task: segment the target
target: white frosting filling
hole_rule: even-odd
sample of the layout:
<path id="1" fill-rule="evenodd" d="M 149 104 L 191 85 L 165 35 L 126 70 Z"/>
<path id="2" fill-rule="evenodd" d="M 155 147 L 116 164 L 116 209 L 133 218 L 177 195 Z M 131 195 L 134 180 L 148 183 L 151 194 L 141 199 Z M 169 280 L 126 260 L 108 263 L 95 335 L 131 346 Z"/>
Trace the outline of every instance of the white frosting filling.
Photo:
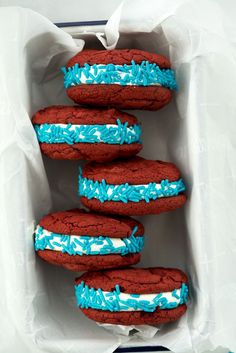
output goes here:
<path id="1" fill-rule="evenodd" d="M 133 239 L 135 239 L 138 243 L 140 238 L 143 239 L 143 237 L 134 238 L 134 236 L 129 237 L 125 238 L 110 238 L 103 236 L 94 237 L 74 235 L 67 235 L 57 234 L 47 230 L 43 228 L 38 225 L 35 231 L 36 248 L 40 249 L 40 242 L 44 241 L 43 242 L 43 248 L 47 250 L 51 250 L 61 252 L 65 249 L 70 245 L 73 244 L 73 253 L 87 254 L 89 251 L 89 255 L 99 253 L 104 251 L 104 246 L 107 252 L 112 254 L 115 248 L 115 253 L 122 253 L 125 251 L 129 252 L 129 246 L 133 244 Z M 89 239 L 89 247 L 85 247 L 85 238 Z M 142 249 L 137 249 L 137 253 Z M 136 246 L 143 247 L 140 244 Z M 67 243 L 69 238 L 69 244 Z M 136 252 L 135 250 L 130 252 Z"/>
<path id="2" fill-rule="evenodd" d="M 130 185 L 133 187 L 143 187 L 144 189 L 140 191 L 141 196 L 143 195 L 145 190 L 149 187 L 149 184 L 139 184 L 137 185 Z M 111 196 L 114 190 L 114 186 L 112 184 L 110 187 L 108 183 L 107 194 L 109 196 Z M 165 190 L 169 190 L 167 189 L 170 188 L 174 190 L 179 186 L 173 183 L 170 183 L 170 185 L 165 187 Z M 154 188 L 155 190 L 152 192 L 155 193 L 155 191 L 158 191 L 164 188 L 162 186 L 161 184 L 156 184 Z M 100 195 L 98 187 L 94 192 L 95 196 L 99 196 Z M 86 180 L 83 180 L 82 184 L 85 190 L 87 186 L 86 184 Z M 166 196 L 163 194 L 159 194 L 158 198 L 161 198 Z M 119 185 L 114 185 L 117 187 L 119 187 Z"/>
<path id="3" fill-rule="evenodd" d="M 139 187 L 140 187 L 140 186 L 145 188 L 146 190 L 149 186 L 149 184 L 142 184 L 138 185 L 133 185 L 131 186 Z M 109 197 L 112 193 L 113 191 L 113 188 L 109 186 L 107 192 L 107 193 Z M 163 188 L 162 187 L 161 184 L 156 184 L 155 186 L 155 190 L 159 190 Z M 175 185 L 170 185 L 170 187 L 174 190 L 175 190 L 177 186 Z M 144 190 L 140 190 L 140 193 L 141 195 L 144 194 Z M 164 195 L 162 195 L 158 197 L 163 197 L 166 195 L 162 194 Z M 166 189 L 168 189 L 167 186 Z"/>
<path id="4" fill-rule="evenodd" d="M 135 299 L 135 301 L 140 302 L 144 300 L 149 302 L 150 305 L 155 305 L 154 300 L 158 294 L 154 293 L 155 294 L 141 294 L 137 296 L 131 295 L 127 293 L 124 293 L 120 292 L 119 297 L 119 299 L 125 301 L 129 299 Z M 168 302 L 176 303 L 179 306 L 181 303 L 181 288 L 177 289 L 176 290 L 176 296 L 180 297 L 179 298 L 173 297 L 172 292 L 162 292 L 161 294 L 161 298 L 165 298 Z M 140 311 L 143 309 L 135 309 L 131 307 L 127 308 L 123 308 L 121 307 L 119 311 Z M 108 294 L 111 292 L 102 291 L 106 298 L 106 294 L 110 295 Z M 105 308 L 106 307 L 104 303 L 100 305 Z"/>
<path id="5" fill-rule="evenodd" d="M 50 133 L 51 131 L 51 127 L 53 126 L 57 127 L 66 128 L 71 132 L 76 131 L 76 128 L 84 127 L 89 126 L 93 127 L 93 125 L 89 125 L 75 124 L 71 125 L 68 129 L 68 124 L 64 124 L 61 123 L 57 124 L 49 124 L 48 129 L 45 129 L 44 131 L 44 126 L 43 124 L 39 125 L 39 131 L 42 130 L 47 133 Z M 104 126 L 108 128 L 112 127 L 113 128 L 118 131 L 120 128 L 117 124 L 103 124 L 105 125 L 101 125 L 101 127 Z M 133 126 L 128 126 L 130 127 L 126 127 L 127 134 L 129 134 L 129 133 L 135 136 L 136 134 L 135 130 L 134 130 Z M 93 135 L 96 135 L 99 141 L 103 143 L 103 139 L 101 137 L 101 131 L 98 130 L 94 132 Z M 79 134 L 78 137 L 82 140 L 84 139 L 84 135 L 83 132 Z M 94 125 L 94 129 L 96 129 L 96 126 L 98 125 Z"/>
<path id="6" fill-rule="evenodd" d="M 117 284 L 112 292 L 108 292 L 100 289 L 91 288 L 82 281 L 81 283 L 75 286 L 75 292 L 77 303 L 79 307 L 88 309 L 89 308 L 114 312 L 127 311 L 137 311 L 154 312 L 157 308 L 164 309 L 173 309 L 187 302 L 188 298 L 188 286 L 183 282 L 180 288 L 175 289 L 171 292 L 166 292 L 147 294 L 134 294 L 124 293 L 120 291 L 120 286 Z"/>

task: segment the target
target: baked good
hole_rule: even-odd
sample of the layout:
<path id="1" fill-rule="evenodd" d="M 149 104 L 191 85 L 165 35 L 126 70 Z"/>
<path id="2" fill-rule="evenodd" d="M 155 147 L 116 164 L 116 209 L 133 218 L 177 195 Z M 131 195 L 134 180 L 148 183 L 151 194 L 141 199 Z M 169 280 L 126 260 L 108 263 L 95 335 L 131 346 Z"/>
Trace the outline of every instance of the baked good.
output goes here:
<path id="1" fill-rule="evenodd" d="M 164 56 L 136 49 L 115 49 L 113 50 L 83 50 L 70 59 L 66 66 L 62 70 L 64 74 L 64 84 L 68 96 L 75 102 L 83 105 L 94 106 L 107 106 L 128 109 L 136 109 L 157 110 L 167 104 L 171 99 L 171 90 L 175 90 L 177 87 L 173 70 L 171 70 L 169 60 Z"/>
<path id="2" fill-rule="evenodd" d="M 135 264 L 140 260 L 140 253 L 144 244 L 144 229 L 141 223 L 129 217 L 112 217 L 87 212 L 81 209 L 70 210 L 52 213 L 42 218 L 36 228 L 35 235 L 35 249 L 40 257 L 51 264 L 58 265 L 73 271 L 82 271 L 102 269 L 117 267 L 123 267 Z"/>
<path id="3" fill-rule="evenodd" d="M 116 158 L 133 156 L 141 150 L 142 144 L 140 139 L 141 131 L 141 127 L 136 118 L 132 115 L 113 109 L 91 109 L 74 106 L 51 106 L 44 109 L 40 110 L 34 115 L 32 120 L 42 152 L 50 158 L 59 159 L 82 159 L 100 162 L 110 161 Z"/>
<path id="4" fill-rule="evenodd" d="M 139 157 L 102 164 L 93 162 L 87 163 L 79 173 L 79 193 L 83 205 L 96 212 L 103 212 L 111 214 L 130 215 L 158 214 L 162 212 L 173 210 L 182 206 L 186 201 L 184 181 L 181 178 L 179 169 L 174 164 L 166 162 L 149 160 Z"/>
<path id="5" fill-rule="evenodd" d="M 128 268 L 120 270 L 110 270 L 90 272 L 84 274 L 75 280 L 75 293 L 78 306 L 87 317 L 98 322 L 123 325 L 164 324 L 178 319 L 185 313 L 187 308 L 186 304 L 188 297 L 188 292 L 187 277 L 181 270 L 168 268 L 148 268 L 144 269 L 136 268 Z"/>

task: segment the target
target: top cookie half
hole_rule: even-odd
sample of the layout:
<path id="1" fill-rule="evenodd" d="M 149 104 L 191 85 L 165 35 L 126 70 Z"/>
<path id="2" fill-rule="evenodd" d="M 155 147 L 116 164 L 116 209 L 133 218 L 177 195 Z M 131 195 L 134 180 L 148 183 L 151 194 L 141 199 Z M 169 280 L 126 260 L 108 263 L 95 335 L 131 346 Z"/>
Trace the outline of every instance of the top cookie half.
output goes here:
<path id="1" fill-rule="evenodd" d="M 80 104 L 92 106 L 104 106 L 128 109 L 134 109 L 157 110 L 167 104 L 171 99 L 171 90 L 175 90 L 177 87 L 173 70 L 171 69 L 169 60 L 164 56 L 135 49 L 121 49 L 117 50 L 85 50 L 73 56 L 62 70 L 64 74 L 64 85 L 67 91 L 68 96 L 75 102 Z"/>

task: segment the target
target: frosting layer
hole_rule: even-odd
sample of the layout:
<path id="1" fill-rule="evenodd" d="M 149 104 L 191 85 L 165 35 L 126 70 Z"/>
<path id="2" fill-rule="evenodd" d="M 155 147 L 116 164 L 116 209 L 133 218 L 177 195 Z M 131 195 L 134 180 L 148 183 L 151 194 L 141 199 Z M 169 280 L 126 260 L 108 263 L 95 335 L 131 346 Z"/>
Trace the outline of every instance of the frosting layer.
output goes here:
<path id="1" fill-rule="evenodd" d="M 102 236 L 94 237 L 87 236 L 67 235 L 59 234 L 51 232 L 38 225 L 35 231 L 35 251 L 48 249 L 46 250 L 60 251 L 67 254 L 72 255 L 98 255 L 115 254 L 119 254 L 123 256 L 132 253 L 140 253 L 144 245 L 144 236 L 136 237 L 134 235 L 137 230 L 137 225 L 133 230 L 131 236 L 124 238 L 111 238 Z"/>
<path id="2" fill-rule="evenodd" d="M 44 143 L 66 143 L 71 145 L 77 143 L 98 143 L 100 142 L 110 144 L 121 144 L 141 143 L 141 129 L 140 125 L 128 126 L 127 122 L 123 124 L 117 118 L 117 124 L 95 125 L 83 125 L 61 124 L 35 124 L 34 126 L 37 136 L 39 142 Z"/>
<path id="3" fill-rule="evenodd" d="M 144 185 L 131 185 L 127 183 L 126 184 L 116 185 L 107 184 L 103 178 L 102 182 L 95 181 L 82 177 L 82 172 L 80 169 L 79 180 L 79 195 L 87 197 L 89 199 L 95 198 L 102 202 L 109 201 L 117 201 L 126 203 L 130 201 L 133 202 L 138 202 L 143 200 L 147 202 L 147 203 L 158 198 L 175 196 L 184 191 L 185 190 L 185 186 L 182 179 L 177 180 L 179 181 L 170 182 L 167 180 L 162 180 L 161 183 L 151 183 Z"/>
<path id="4" fill-rule="evenodd" d="M 89 288 L 83 281 L 79 285 L 75 285 L 75 293 L 77 301 L 77 305 L 81 308 L 89 309 L 88 308 L 114 312 L 115 311 L 139 311 L 154 312 L 157 308 L 162 309 L 172 309 L 187 302 L 188 296 L 188 287 L 184 282 L 181 287 L 171 292 L 164 292 L 156 294 L 129 294 L 120 292 L 120 289 L 118 283 L 115 287 L 115 290 L 112 292 L 107 292 L 100 289 Z"/>
<path id="5" fill-rule="evenodd" d="M 140 64 L 136 64 L 132 59 L 130 65 L 125 64 L 123 65 L 115 65 L 111 63 L 106 65 L 90 65 L 86 63 L 82 67 L 77 64 L 67 68 L 63 67 L 62 71 L 64 74 L 64 84 L 65 88 L 82 84 L 116 84 L 124 86 L 129 85 L 148 86 L 157 85 L 173 89 L 177 89 L 177 85 L 175 79 L 174 71 L 170 69 L 160 69 L 158 65 L 154 63 L 150 63 L 149 61 L 144 61 Z"/>

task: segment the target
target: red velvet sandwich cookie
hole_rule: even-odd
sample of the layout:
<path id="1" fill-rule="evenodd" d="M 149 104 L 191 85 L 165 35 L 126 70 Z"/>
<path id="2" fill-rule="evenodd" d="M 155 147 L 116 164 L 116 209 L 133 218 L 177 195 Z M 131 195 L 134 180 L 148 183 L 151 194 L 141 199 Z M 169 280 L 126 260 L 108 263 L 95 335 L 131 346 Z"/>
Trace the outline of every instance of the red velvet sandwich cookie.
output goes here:
<path id="1" fill-rule="evenodd" d="M 103 269 L 117 267 L 123 267 L 135 264 L 140 260 L 140 253 L 144 244 L 144 229 L 141 223 L 133 219 L 126 217 L 112 217 L 90 213 L 80 209 L 51 213 L 40 220 L 35 232 L 35 249 L 40 257 L 51 264 L 58 265 L 73 271 L 81 271 Z"/>
<path id="2" fill-rule="evenodd" d="M 171 70 L 169 60 L 164 56 L 135 49 L 121 49 L 117 50 L 84 50 L 73 57 L 62 70 L 64 74 L 64 84 L 68 95 L 74 102 L 85 105 L 100 106 L 111 106 L 126 109 L 136 109 L 157 110 L 167 104 L 171 99 L 171 90 L 175 90 L 177 87 L 173 70 Z"/>
<path id="3" fill-rule="evenodd" d="M 120 157 L 128 157 L 133 156 L 141 150 L 142 146 L 140 138 L 141 132 L 141 128 L 136 118 L 132 115 L 113 109 L 90 109 L 73 106 L 51 106 L 37 112 L 34 116 L 32 120 L 42 152 L 49 157 L 56 159 L 82 159 L 100 162 L 110 161 Z"/>
<path id="4" fill-rule="evenodd" d="M 113 214 L 130 215 L 158 214 L 162 212 L 173 210 L 182 206 L 186 202 L 186 197 L 184 194 L 185 186 L 180 176 L 180 172 L 174 164 L 160 161 L 147 160 L 140 157 L 135 157 L 131 159 L 101 164 L 91 162 L 84 166 L 83 170 L 80 170 L 79 179 L 79 193 L 83 205 L 95 211 Z"/>
<path id="5" fill-rule="evenodd" d="M 166 268 L 148 268 L 146 269 L 132 268 L 120 270 L 111 270 L 91 272 L 86 273 L 75 280 L 75 293 L 78 307 L 82 310 L 85 315 L 91 319 L 103 323 L 126 325 L 162 324 L 177 320 L 186 312 L 187 308 L 186 304 L 188 297 L 187 277 L 181 270 Z"/>

